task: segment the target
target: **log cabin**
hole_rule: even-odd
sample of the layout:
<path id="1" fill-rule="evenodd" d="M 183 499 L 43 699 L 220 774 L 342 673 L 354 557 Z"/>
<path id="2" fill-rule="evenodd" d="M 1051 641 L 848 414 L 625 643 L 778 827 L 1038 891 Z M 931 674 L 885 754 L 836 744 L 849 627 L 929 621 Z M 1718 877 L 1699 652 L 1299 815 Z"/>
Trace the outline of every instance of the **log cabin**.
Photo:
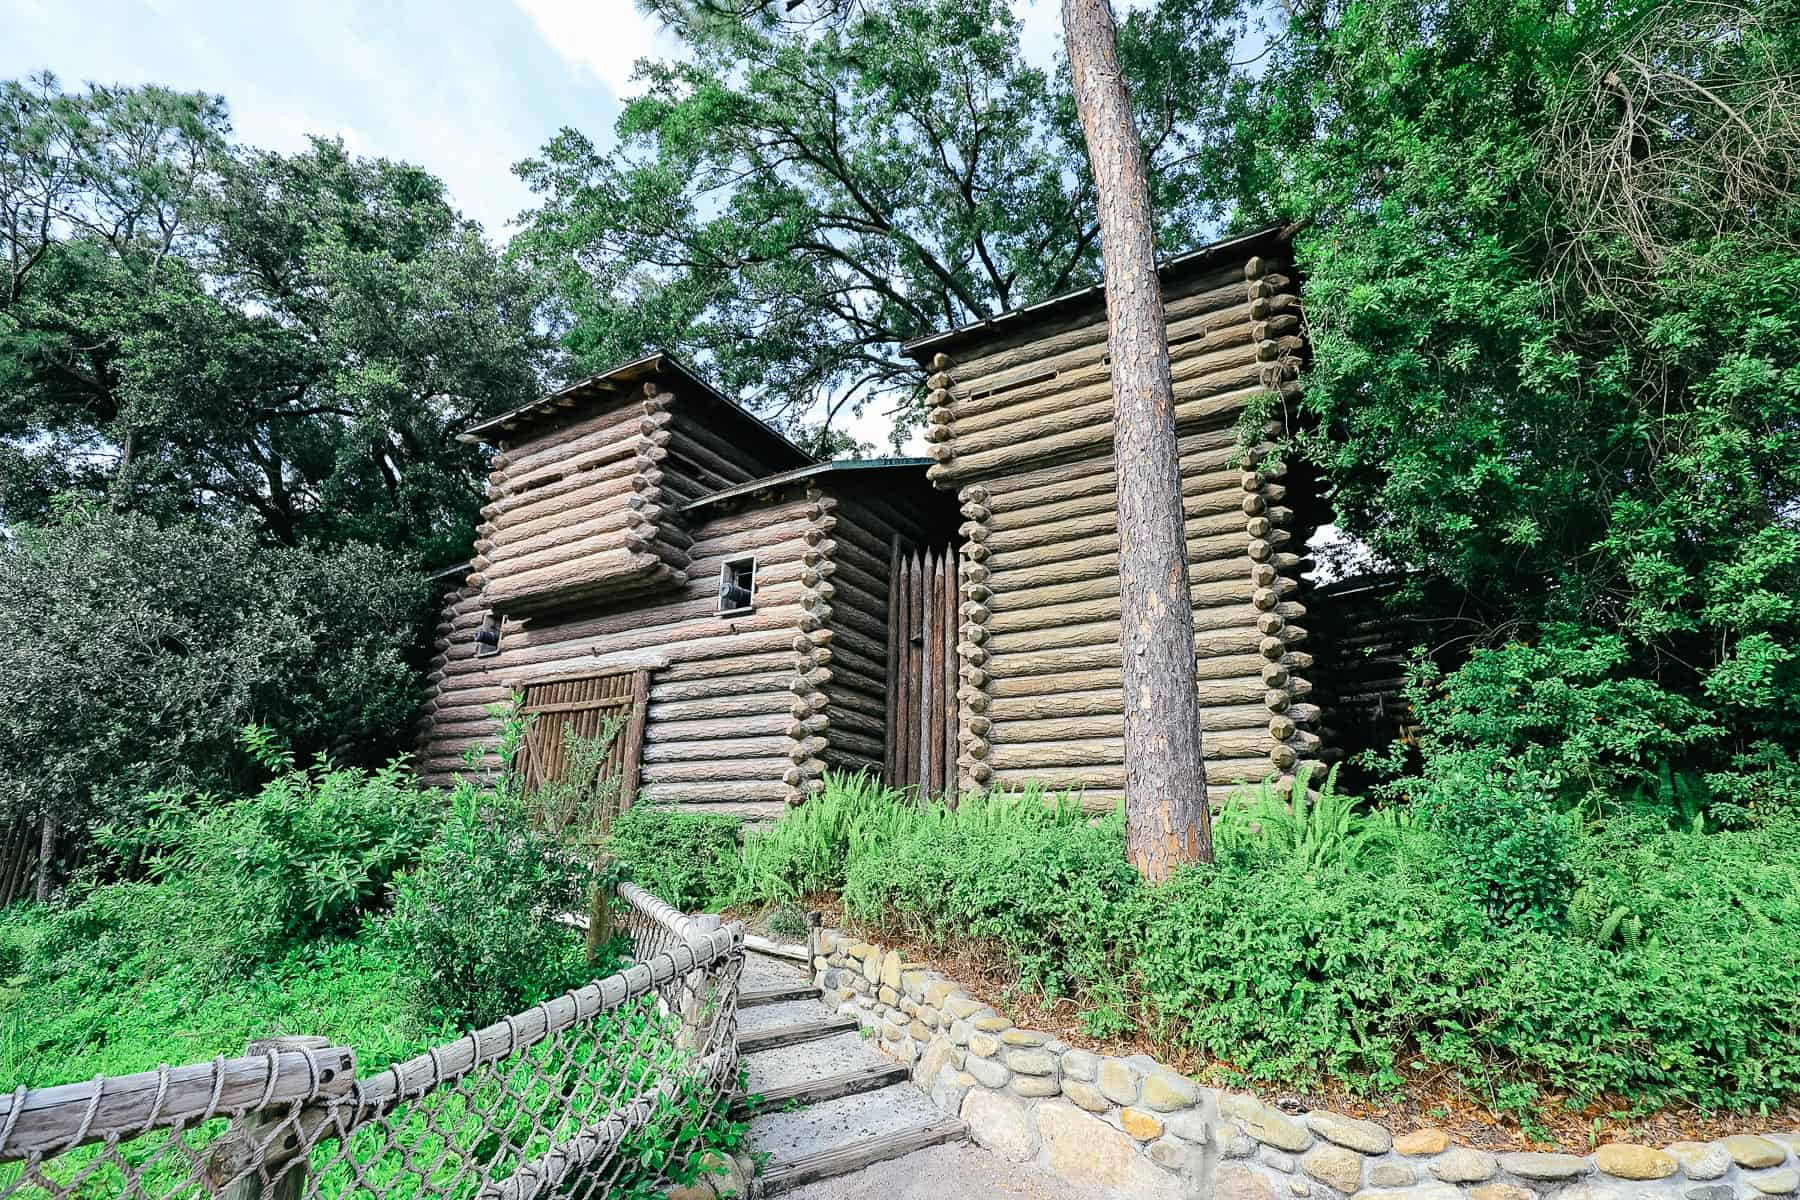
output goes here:
<path id="1" fill-rule="evenodd" d="M 919 611 L 941 612 L 931 661 L 947 665 L 952 652 L 954 501 L 927 486 L 924 459 L 818 462 L 664 354 L 653 353 L 466 431 L 496 446 L 473 561 L 446 600 L 427 686 L 417 765 L 425 783 L 446 784 L 470 762 L 489 767 L 502 723 L 493 708 L 514 700 L 536 718 L 521 750 L 527 784 L 556 775 L 563 764 L 563 727 L 591 736 L 614 713 L 626 720 L 613 752 L 624 779 L 623 802 L 662 801 L 766 821 L 820 786 L 825 767 L 882 769 L 890 744 L 887 684 L 891 659 L 909 659 L 890 645 L 890 583 L 898 564 L 935 564 L 939 598 L 912 597 Z M 938 714 L 939 737 L 930 745 L 940 791 L 952 756 L 952 717 Z"/>
<path id="2" fill-rule="evenodd" d="M 930 482 L 955 493 L 961 511 L 959 579 L 958 786 L 964 789 L 1035 782 L 1054 789 L 1080 788 L 1087 807 L 1110 808 L 1124 793 L 1124 750 L 1111 382 L 1103 288 L 1094 287 L 910 343 L 906 349 L 928 374 Z M 1326 515 L 1317 481 L 1273 459 L 1270 441 L 1296 420 L 1297 379 L 1306 349 L 1289 231 L 1274 228 L 1219 242 L 1166 262 L 1162 275 L 1178 431 L 1207 772 L 1212 798 L 1327 753 L 1306 640 L 1306 543 Z"/>
<path id="3" fill-rule="evenodd" d="M 1096 286 L 908 344 L 929 384 L 928 458 L 818 463 L 664 353 L 626 364 L 467 431 L 497 447 L 473 562 L 447 601 L 429 681 L 418 763 L 427 782 L 448 782 L 470 753 L 489 754 L 500 725 L 489 707 L 514 697 L 539 718 L 525 748 L 527 780 L 556 774 L 562 724 L 590 733 L 608 713 L 634 713 L 617 750 L 627 795 L 769 820 L 818 789 L 826 767 L 877 770 L 888 783 L 936 794 L 1030 783 L 1080 791 L 1085 807 L 1111 808 L 1124 789 L 1115 481 L 1104 293 Z M 1272 459 L 1270 440 L 1294 423 L 1304 339 L 1289 235 L 1270 228 L 1171 259 L 1162 270 L 1180 446 L 1208 775 L 1212 796 L 1333 754 L 1308 645 L 1305 543 L 1327 514 L 1316 478 Z"/>

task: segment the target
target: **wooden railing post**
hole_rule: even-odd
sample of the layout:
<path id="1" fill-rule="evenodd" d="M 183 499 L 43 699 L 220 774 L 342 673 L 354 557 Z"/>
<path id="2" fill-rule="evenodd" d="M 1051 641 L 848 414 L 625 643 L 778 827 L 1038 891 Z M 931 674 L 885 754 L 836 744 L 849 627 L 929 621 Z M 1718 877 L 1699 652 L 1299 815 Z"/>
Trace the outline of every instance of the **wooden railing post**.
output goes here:
<path id="1" fill-rule="evenodd" d="M 705 1030 L 709 1022 L 708 1009 L 714 1001 L 712 987 L 707 969 L 698 969 L 684 979 L 682 990 L 681 1019 L 682 1028 L 680 1039 L 685 1048 L 699 1052 L 703 1047 Z M 722 925 L 719 915 L 701 914 L 692 918 L 693 927 L 698 933 L 715 933 Z"/>
<path id="2" fill-rule="evenodd" d="M 263 1188 L 265 1173 L 271 1169 L 267 1160 L 273 1158 L 276 1171 L 286 1156 L 274 1152 L 280 1148 L 268 1144 L 275 1136 L 274 1127 L 290 1120 L 299 1132 L 305 1129 L 293 1105 L 280 1105 L 251 1112 L 235 1122 L 221 1141 L 229 1141 L 248 1151 L 250 1166 L 223 1191 L 224 1200 L 299 1200 L 305 1192 L 310 1146 L 299 1145 L 292 1161 L 270 1188 Z M 315 1036 L 283 1036 L 250 1041 L 246 1049 L 248 1056 L 266 1055 L 270 1052 L 321 1050 L 331 1047 L 331 1039 Z"/>
<path id="3" fill-rule="evenodd" d="M 596 882 L 593 888 L 586 933 L 586 951 L 588 966 L 595 966 L 602 948 L 614 937 L 614 926 L 611 906 L 612 888 L 605 878 L 614 861 L 612 855 L 598 854 L 596 860 Z"/>

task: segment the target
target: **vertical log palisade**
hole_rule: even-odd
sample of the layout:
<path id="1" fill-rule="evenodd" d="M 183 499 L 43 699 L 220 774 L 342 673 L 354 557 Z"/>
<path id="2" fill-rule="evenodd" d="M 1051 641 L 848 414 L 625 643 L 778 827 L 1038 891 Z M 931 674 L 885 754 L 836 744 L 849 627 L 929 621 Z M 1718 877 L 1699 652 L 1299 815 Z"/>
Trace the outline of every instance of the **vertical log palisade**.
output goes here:
<path id="1" fill-rule="evenodd" d="M 1110 370 L 1103 294 L 1095 288 L 908 345 L 927 372 L 929 478 L 961 503 L 959 773 L 963 787 L 1037 782 L 1052 788 L 1082 788 L 1091 807 L 1111 807 L 1124 788 L 1115 463 L 1112 457 Z M 1167 264 L 1163 273 L 1180 448 L 1206 757 L 1213 797 L 1320 754 L 1319 709 L 1310 702 L 1301 576 L 1304 546 L 1321 509 L 1313 488 L 1290 492 L 1286 466 L 1272 460 L 1266 438 L 1280 433 L 1289 417 L 1304 347 L 1291 253 L 1283 231 L 1271 230 L 1208 247 Z M 1267 427 L 1244 434 L 1247 411 L 1268 414 Z"/>

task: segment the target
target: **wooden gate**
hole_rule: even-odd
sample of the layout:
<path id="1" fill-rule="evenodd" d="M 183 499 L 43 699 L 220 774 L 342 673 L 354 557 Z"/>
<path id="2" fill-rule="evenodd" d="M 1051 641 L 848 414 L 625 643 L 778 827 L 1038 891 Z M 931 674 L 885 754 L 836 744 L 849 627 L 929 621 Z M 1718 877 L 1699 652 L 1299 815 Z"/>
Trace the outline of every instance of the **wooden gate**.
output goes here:
<path id="1" fill-rule="evenodd" d="M 956 556 L 951 546 L 919 547 L 895 538 L 891 550 L 885 783 L 897 787 L 916 787 L 922 796 L 955 796 L 957 788 L 957 683 L 958 586 Z"/>
<path id="2" fill-rule="evenodd" d="M 579 737 L 598 737 L 608 720 L 629 713 L 628 719 L 611 746 L 598 772 L 603 776 L 616 770 L 621 776 L 618 810 L 628 808 L 635 800 L 639 779 L 649 687 L 648 670 L 627 668 L 580 677 L 527 685 L 520 711 L 535 718 L 519 751 L 522 793 L 529 795 L 546 783 L 560 779 L 569 767 L 564 730 L 570 726 Z"/>

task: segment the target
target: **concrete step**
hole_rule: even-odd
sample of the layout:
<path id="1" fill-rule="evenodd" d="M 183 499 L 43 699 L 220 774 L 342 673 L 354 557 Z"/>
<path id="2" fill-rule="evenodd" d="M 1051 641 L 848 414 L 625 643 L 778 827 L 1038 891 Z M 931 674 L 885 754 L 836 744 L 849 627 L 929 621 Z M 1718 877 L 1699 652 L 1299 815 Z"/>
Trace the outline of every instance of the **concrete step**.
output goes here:
<path id="1" fill-rule="evenodd" d="M 740 1034 L 757 1032 L 775 1027 L 821 1020 L 831 1015 L 816 998 L 804 997 L 796 999 L 782 1000 L 740 1009 L 738 1026 Z"/>
<path id="2" fill-rule="evenodd" d="M 811 983 L 811 975 L 806 966 L 797 962 L 752 951 L 747 951 L 745 963 L 740 979 L 740 988 L 745 989 L 806 984 Z"/>
<path id="3" fill-rule="evenodd" d="M 749 1121 L 750 1145 L 772 1157 L 759 1179 L 762 1195 L 773 1195 L 815 1180 L 838 1176 L 942 1142 L 964 1140 L 968 1134 L 962 1122 L 943 1113 L 909 1083 L 898 1083 L 875 1090 L 848 1094 L 790 1111 L 767 1112 Z"/>
<path id="4" fill-rule="evenodd" d="M 790 1086 L 809 1080 L 856 1070 L 893 1064 L 895 1060 L 884 1054 L 858 1032 L 853 1030 L 805 1043 L 767 1049 L 743 1055 L 741 1061 L 746 1071 L 749 1093 L 759 1093 Z"/>

